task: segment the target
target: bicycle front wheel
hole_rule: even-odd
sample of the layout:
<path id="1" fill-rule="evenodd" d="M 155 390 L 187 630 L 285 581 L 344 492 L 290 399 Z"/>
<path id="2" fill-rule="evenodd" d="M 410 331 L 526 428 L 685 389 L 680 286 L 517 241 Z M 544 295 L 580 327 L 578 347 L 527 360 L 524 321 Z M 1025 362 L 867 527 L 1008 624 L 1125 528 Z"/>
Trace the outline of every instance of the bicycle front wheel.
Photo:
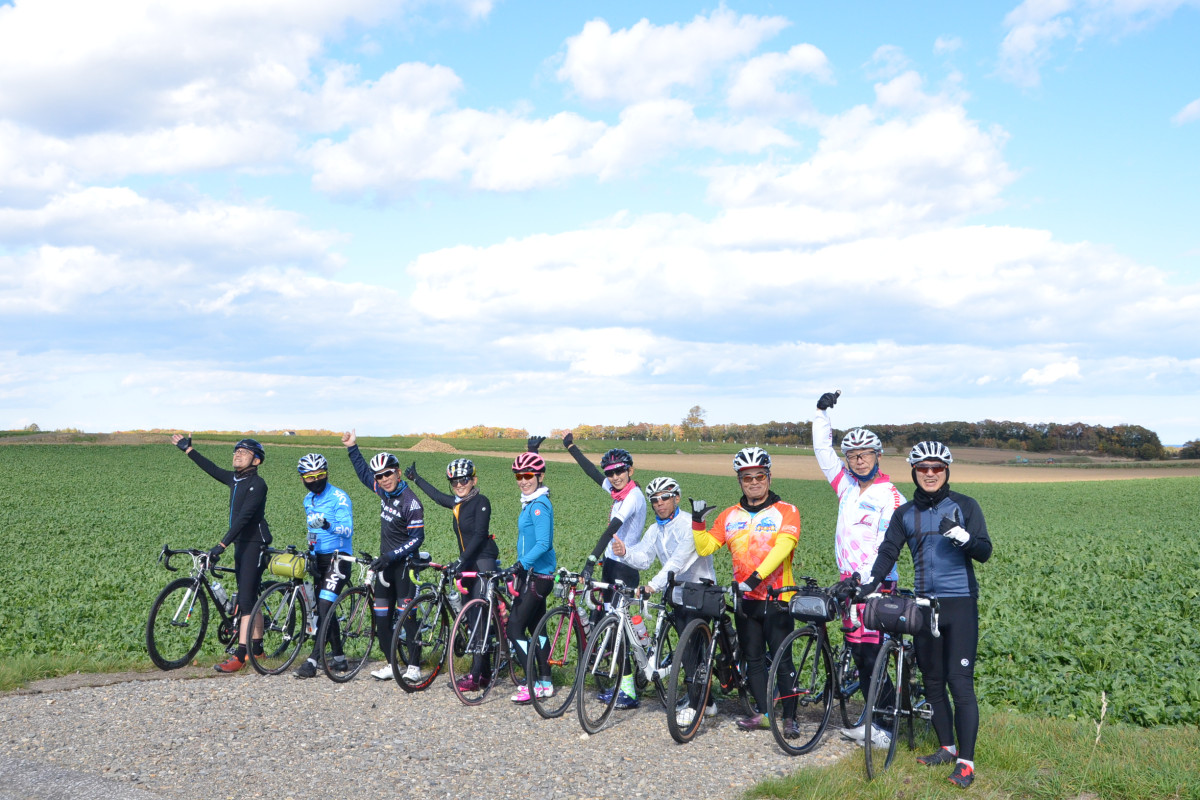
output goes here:
<path id="1" fill-rule="evenodd" d="M 582 727 L 589 734 L 597 733 L 606 723 L 615 704 L 624 672 L 627 649 L 619 616 L 609 615 L 600 621 L 589 636 L 580 666 L 580 673 L 576 683 L 577 714 Z"/>
<path id="2" fill-rule="evenodd" d="M 664 622 L 657 636 L 652 660 L 655 666 L 655 671 L 653 679 L 657 696 L 664 708 L 671 708 L 668 704 L 669 676 L 671 668 L 675 660 L 679 638 L 672 619 Z M 668 613 L 665 609 L 662 613 Z"/>
<path id="3" fill-rule="evenodd" d="M 714 653 L 712 628 L 705 619 L 693 619 L 682 630 L 676 650 L 677 657 L 671 667 L 667 695 L 667 724 L 669 733 L 677 743 L 685 744 L 691 741 L 698 731 L 709 701 Z"/>
<path id="4" fill-rule="evenodd" d="M 564 713 L 575 696 L 578 667 L 581 662 L 586 638 L 581 620 L 573 608 L 565 605 L 550 610 L 539 622 L 531 638 L 546 654 L 550 673 L 551 695 L 541 697 L 535 689 L 532 695 L 532 704 L 540 716 L 547 719 L 559 717 Z M 544 676 L 540 676 L 537 661 L 537 651 L 529 653 L 526 668 L 526 676 L 534 676 L 535 681 L 544 680 Z"/>
<path id="5" fill-rule="evenodd" d="M 834 666 L 836 674 L 835 689 L 838 696 L 842 725 L 846 728 L 852 728 L 862 724 L 863 714 L 865 706 L 865 696 L 869 689 L 870 676 L 861 676 L 849 645 L 843 644 L 836 653 Z"/>
<path id="6" fill-rule="evenodd" d="M 816 746 L 829 723 L 833 702 L 833 686 L 832 661 L 828 650 L 822 647 L 818 631 L 809 625 L 790 633 L 781 644 L 771 665 L 768 680 L 768 692 L 772 705 L 769 716 L 772 732 L 778 745 L 787 755 L 799 755 L 807 752 Z"/>
<path id="7" fill-rule="evenodd" d="M 903 653 L 898 643 L 887 638 L 881 647 L 871 679 L 864 718 L 864 752 L 867 777 L 871 780 L 890 766 L 895 754 L 900 725 L 902 699 L 897 697 L 902 688 L 900 669 L 902 665 Z"/>
<path id="8" fill-rule="evenodd" d="M 500 670 L 503 666 L 502 657 L 506 651 L 503 646 L 499 616 L 486 600 L 477 597 L 464 605 L 454 622 L 450 638 L 449 676 L 453 690 L 461 702 L 469 706 L 479 705 L 486 698 L 497 679 Z"/>
<path id="9" fill-rule="evenodd" d="M 374 622 L 370 593 L 366 587 L 359 586 L 343 592 L 330 608 L 321 623 L 317 641 L 322 642 L 322 662 L 327 676 L 335 682 L 343 683 L 353 679 L 368 661 L 374 642 Z M 336 619 L 336 638 L 333 634 Z"/>
<path id="10" fill-rule="evenodd" d="M 410 693 L 424 690 L 430 686 L 444 665 L 450 631 L 450 625 L 448 613 L 440 595 L 434 591 L 416 596 L 394 626 L 392 640 L 388 652 L 394 678 L 403 690 Z M 408 671 L 414 664 L 420 670 L 420 676 L 413 678 L 408 675 Z"/>
<path id="11" fill-rule="evenodd" d="M 153 663 L 163 670 L 173 670 L 185 666 L 196 656 L 202 644 L 209 620 L 208 600 L 200 580 L 192 578 L 180 578 L 168 584 L 159 594 L 152 605 L 146 628 L 145 636 L 148 653 Z"/>
<path id="12" fill-rule="evenodd" d="M 309 612 L 300 587 L 285 583 L 278 583 L 272 586 L 259 597 L 252 610 L 252 619 L 261 613 L 263 621 L 263 632 L 262 653 L 255 656 L 254 647 L 250 648 L 249 661 L 259 674 L 272 675 L 282 673 L 293 663 L 307 637 L 306 620 Z"/>

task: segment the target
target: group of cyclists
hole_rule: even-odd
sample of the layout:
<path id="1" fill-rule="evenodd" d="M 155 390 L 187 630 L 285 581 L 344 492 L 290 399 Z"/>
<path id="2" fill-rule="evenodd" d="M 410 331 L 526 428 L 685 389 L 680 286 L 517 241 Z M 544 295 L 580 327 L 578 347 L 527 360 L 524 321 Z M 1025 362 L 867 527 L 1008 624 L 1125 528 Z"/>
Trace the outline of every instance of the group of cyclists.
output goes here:
<path id="1" fill-rule="evenodd" d="M 815 457 L 839 502 L 834 553 L 843 590 L 857 594 L 856 626 L 846 634 L 861 677 L 871 675 L 883 635 L 863 627 L 863 597 L 895 589 L 900 548 L 907 544 L 914 564 L 914 592 L 940 601 L 940 637 L 927 626 L 916 637 L 916 651 L 940 749 L 917 760 L 930 767 L 954 764 L 949 781 L 965 789 L 974 781 L 974 749 L 979 720 L 973 681 L 978 638 L 977 584 L 973 564 L 989 559 L 992 547 L 980 506 L 971 498 L 950 490 L 951 450 L 940 442 L 917 442 L 908 455 L 914 489 L 910 502 L 882 471 L 880 437 L 862 427 L 848 431 L 835 452 L 830 412 L 841 393 L 831 391 L 818 399 L 812 425 Z M 641 587 L 646 596 L 664 591 L 672 572 L 678 582 L 715 581 L 714 553 L 728 547 L 741 609 L 735 621 L 755 710 L 735 723 L 746 731 L 768 727 L 767 661 L 794 626 L 785 594 L 773 600 L 769 592 L 793 585 L 792 562 L 801 527 L 799 510 L 772 490 L 771 456 L 761 447 L 744 447 L 732 459 L 742 498 L 707 521 L 717 509 L 701 499 L 691 499 L 690 515 L 681 509 L 682 488 L 675 478 L 660 475 L 642 487 L 636 482 L 633 456 L 621 448 L 607 450 L 596 467 L 579 449 L 568 431 L 561 445 L 612 500 L 609 520 L 581 570 L 586 582 L 600 566 L 602 582 Z M 365 461 L 352 430 L 341 437 L 359 480 L 381 499 L 381 554 L 371 565 L 376 579 L 374 621 L 378 642 L 392 642 L 392 625 L 416 594 L 407 564 L 424 543 L 424 510 L 414 487 L 451 512 L 459 557 L 449 566 L 456 572 L 493 572 L 502 566 L 491 527 L 490 501 L 480 492 L 474 463 L 458 457 L 447 465 L 448 495 L 419 476 L 415 462 L 403 469 L 396 455 L 384 451 Z M 522 502 L 517 522 L 516 597 L 506 629 L 512 652 L 523 659 L 530 650 L 530 636 L 545 612 L 558 564 L 554 546 L 554 512 L 545 478 L 544 437 L 534 436 L 511 466 Z M 171 441 L 209 475 L 230 487 L 229 529 L 208 555 L 214 564 L 233 543 L 239 598 L 256 598 L 271 536 L 264 515 L 267 486 L 256 470 L 266 456 L 259 442 L 245 438 L 234 445 L 233 471 L 219 468 L 192 448 L 190 437 L 175 435 Z M 353 527 L 350 497 L 329 482 L 329 461 L 317 452 L 299 459 L 309 544 L 315 558 L 319 616 L 323 620 L 349 579 L 335 553 L 350 552 Z M 227 673 L 241 670 L 251 649 L 262 652 L 262 623 L 243 616 L 237 649 L 214 669 Z M 520 705 L 554 693 L 546 654 L 538 651 L 536 669 L 510 699 Z M 476 656 L 469 673 L 458 678 L 461 688 L 470 692 L 494 679 L 487 656 Z M 841 733 L 851 740 L 886 744 L 889 734 L 869 718 Z M 640 703 L 633 676 L 627 674 L 616 691 L 616 708 L 635 709 Z M 668 598 L 679 631 L 697 614 L 683 606 L 678 588 Z M 687 725 L 699 714 L 715 715 L 716 705 L 693 709 L 685 700 L 672 712 Z M 320 644 L 294 672 L 299 679 L 317 675 Z M 462 585 L 471 598 L 483 595 L 483 578 L 465 578 Z M 394 678 L 388 663 L 370 674 L 381 681 Z M 643 584 L 641 574 L 658 559 L 662 568 Z M 415 663 L 406 668 L 419 680 L 420 668 Z M 654 519 L 646 526 L 648 500 Z"/>

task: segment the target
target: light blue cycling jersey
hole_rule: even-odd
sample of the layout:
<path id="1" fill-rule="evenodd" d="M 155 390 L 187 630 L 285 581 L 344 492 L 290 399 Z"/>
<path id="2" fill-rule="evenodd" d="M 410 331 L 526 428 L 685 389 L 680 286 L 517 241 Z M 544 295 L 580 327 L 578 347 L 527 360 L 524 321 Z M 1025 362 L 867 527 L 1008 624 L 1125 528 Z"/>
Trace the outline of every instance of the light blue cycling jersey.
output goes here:
<path id="1" fill-rule="evenodd" d="M 337 551 L 352 553 L 353 516 L 351 500 L 345 492 L 334 486 L 329 485 L 318 495 L 308 492 L 303 500 L 308 526 L 308 538 L 310 546 L 316 553 L 331 553 Z M 314 515 L 322 515 L 329 526 L 328 528 L 313 525 Z"/>

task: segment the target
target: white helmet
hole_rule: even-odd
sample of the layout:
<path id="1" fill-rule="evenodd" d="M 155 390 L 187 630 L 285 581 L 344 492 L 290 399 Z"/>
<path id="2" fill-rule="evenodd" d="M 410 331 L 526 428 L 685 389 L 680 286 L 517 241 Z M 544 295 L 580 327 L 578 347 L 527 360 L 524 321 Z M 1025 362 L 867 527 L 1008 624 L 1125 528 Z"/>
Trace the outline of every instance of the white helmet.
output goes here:
<path id="1" fill-rule="evenodd" d="M 744 448 L 737 453 L 733 460 L 733 464 L 735 471 L 740 473 L 741 471 L 752 468 L 762 468 L 769 472 L 771 467 L 771 458 L 767 452 L 761 448 L 756 446 Z"/>
<path id="2" fill-rule="evenodd" d="M 386 469 L 399 469 L 399 462 L 396 456 L 387 452 L 381 452 L 374 456 L 369 463 L 370 470 L 377 473 Z"/>
<path id="3" fill-rule="evenodd" d="M 320 453 L 310 453 L 300 457 L 297 468 L 298 473 L 302 474 L 324 471 L 328 471 L 328 463 L 326 458 Z"/>
<path id="4" fill-rule="evenodd" d="M 647 485 L 645 490 L 647 497 L 651 497 L 664 493 L 679 496 L 681 492 L 680 486 L 673 478 L 664 476 L 651 480 Z"/>
<path id="5" fill-rule="evenodd" d="M 842 440 L 840 447 L 844 454 L 851 450 L 868 449 L 874 450 L 877 454 L 882 452 L 882 444 L 878 436 L 869 430 L 861 428 L 855 428 L 847 433 Z"/>
<path id="6" fill-rule="evenodd" d="M 907 460 L 910 465 L 914 465 L 923 461 L 936 460 L 948 465 L 952 463 L 952 454 L 947 446 L 937 441 L 922 441 L 913 446 Z"/>

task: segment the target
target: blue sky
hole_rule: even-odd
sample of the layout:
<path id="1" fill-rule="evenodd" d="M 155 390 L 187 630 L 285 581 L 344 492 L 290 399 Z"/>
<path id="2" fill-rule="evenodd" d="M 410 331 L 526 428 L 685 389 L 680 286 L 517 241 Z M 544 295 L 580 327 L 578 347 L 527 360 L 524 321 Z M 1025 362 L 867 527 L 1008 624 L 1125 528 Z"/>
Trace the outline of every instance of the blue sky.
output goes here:
<path id="1" fill-rule="evenodd" d="M 842 388 L 839 423 L 1001 419 L 1147 425 L 1170 444 L 1200 437 L 1198 315 L 1200 308 L 1200 3 L 1175 0 L 1038 0 L 969 3 L 611 3 L 427 2 L 42 2 L 0 2 L 0 427 L 354 428 L 369 434 L 436 432 L 478 423 L 545 429 L 584 422 L 677 421 L 696 403 L 717 423 L 807 418 L 820 392 Z"/>

